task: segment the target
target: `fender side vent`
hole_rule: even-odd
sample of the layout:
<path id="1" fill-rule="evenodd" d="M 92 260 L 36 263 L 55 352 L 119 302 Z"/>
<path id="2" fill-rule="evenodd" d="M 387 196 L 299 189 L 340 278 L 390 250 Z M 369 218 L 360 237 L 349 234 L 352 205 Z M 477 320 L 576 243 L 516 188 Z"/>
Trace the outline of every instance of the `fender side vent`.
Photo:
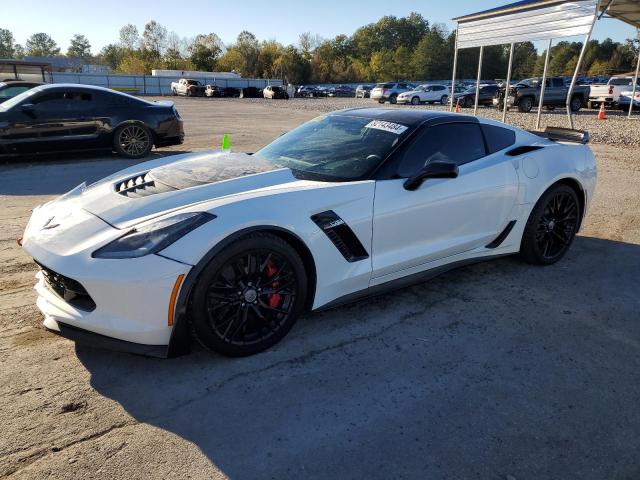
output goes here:
<path id="1" fill-rule="evenodd" d="M 536 146 L 530 145 L 532 146 L 520 146 L 513 149 L 507 152 L 506 151 L 506 155 L 514 157 L 517 156 L 542 149 L 543 148 L 545 147 L 540 146 Z"/>
<path id="2" fill-rule="evenodd" d="M 352 262 L 360 261 L 369 257 L 368 253 L 355 234 L 347 224 L 334 212 L 334 211 L 330 210 L 325 212 L 319 213 L 311 216 L 311 220 L 318 225 L 332 242 L 347 261 Z"/>
<path id="3" fill-rule="evenodd" d="M 494 249 L 501 245 L 508 236 L 512 230 L 516 223 L 516 220 L 511 220 L 507 225 L 503 231 L 490 243 L 484 247 L 490 249 Z"/>

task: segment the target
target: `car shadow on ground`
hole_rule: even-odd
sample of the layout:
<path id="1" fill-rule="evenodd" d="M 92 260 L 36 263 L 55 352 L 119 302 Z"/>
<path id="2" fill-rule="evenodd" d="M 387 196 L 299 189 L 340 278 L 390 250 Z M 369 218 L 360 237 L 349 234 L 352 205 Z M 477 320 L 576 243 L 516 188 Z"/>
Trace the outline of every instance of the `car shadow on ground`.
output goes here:
<path id="1" fill-rule="evenodd" d="M 232 478 L 507 478 L 639 478 L 640 381 L 640 245 L 579 236 L 566 259 L 551 267 L 531 267 L 512 257 L 458 269 L 425 283 L 302 319 L 287 338 L 272 350 L 250 358 L 230 359 L 199 350 L 178 359 L 160 360 L 76 347 L 77 356 L 91 374 L 91 385 L 99 393 L 119 403 L 133 419 L 165 429 L 195 444 L 217 468 Z"/>
<path id="2" fill-rule="evenodd" d="M 176 155 L 190 152 L 185 150 L 154 150 L 150 155 L 141 159 L 127 159 L 108 152 L 95 152 L 52 154 L 37 156 L 28 156 L 0 161 L 0 175 L 3 180 L 0 184 L 0 195 L 57 195 L 65 193 L 85 181 L 89 184 L 99 180 L 118 171 L 139 163 L 170 155 Z"/>

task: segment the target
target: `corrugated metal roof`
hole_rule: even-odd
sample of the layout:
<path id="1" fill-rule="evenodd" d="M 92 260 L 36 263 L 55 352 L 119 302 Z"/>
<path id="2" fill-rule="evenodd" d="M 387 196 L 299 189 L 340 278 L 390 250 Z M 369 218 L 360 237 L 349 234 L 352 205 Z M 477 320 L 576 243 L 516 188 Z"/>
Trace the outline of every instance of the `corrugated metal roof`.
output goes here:
<path id="1" fill-rule="evenodd" d="M 534 10 L 562 4 L 575 2 L 577 0 L 522 0 L 513 3 L 487 10 L 454 18 L 459 24 L 476 20 L 500 17 L 511 14 L 521 12 L 529 12 Z M 640 29 L 640 1 L 636 0 L 602 0 L 600 8 L 601 11 L 607 11 L 607 15 L 613 18 L 620 20 Z"/>
<path id="2" fill-rule="evenodd" d="M 469 16 L 458 24 L 458 48 L 462 49 L 482 46 L 506 44 L 528 41 L 533 41 L 587 34 L 590 30 L 596 14 L 597 0 L 547 1 L 542 2 L 518 2 L 514 8 L 509 13 L 503 9 L 498 13 L 482 13 L 473 17 Z M 525 3 L 529 6 L 522 8 Z"/>

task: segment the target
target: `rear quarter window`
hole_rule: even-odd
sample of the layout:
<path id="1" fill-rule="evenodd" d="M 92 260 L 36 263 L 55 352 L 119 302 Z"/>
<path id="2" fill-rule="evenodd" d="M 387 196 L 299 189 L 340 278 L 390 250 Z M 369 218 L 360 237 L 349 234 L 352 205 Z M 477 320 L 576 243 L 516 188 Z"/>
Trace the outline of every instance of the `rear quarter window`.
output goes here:
<path id="1" fill-rule="evenodd" d="M 481 127 L 484 134 L 488 149 L 488 153 L 491 154 L 507 148 L 515 143 L 516 137 L 515 132 L 512 130 L 488 124 L 482 124 Z"/>

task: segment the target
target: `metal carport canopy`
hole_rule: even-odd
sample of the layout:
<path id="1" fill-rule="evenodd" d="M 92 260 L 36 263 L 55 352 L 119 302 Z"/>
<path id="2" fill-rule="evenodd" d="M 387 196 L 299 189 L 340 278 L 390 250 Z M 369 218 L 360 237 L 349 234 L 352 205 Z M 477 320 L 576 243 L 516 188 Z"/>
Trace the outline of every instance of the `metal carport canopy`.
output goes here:
<path id="1" fill-rule="evenodd" d="M 457 63 L 457 54 L 459 49 L 479 47 L 482 56 L 484 46 L 507 44 L 511 44 L 507 85 L 510 81 L 514 44 L 518 42 L 548 40 L 547 56 L 549 53 L 552 39 L 580 35 L 586 36 L 567 98 L 567 105 L 572 95 L 575 83 L 593 27 L 599 14 L 620 20 L 640 29 L 640 1 L 636 0 L 523 0 L 507 5 L 455 18 L 453 20 L 458 22 L 452 84 L 454 87 Z M 505 95 L 505 106 L 502 120 L 506 121 L 507 103 L 508 95 Z M 570 126 L 574 124 L 568 104 L 567 110 Z M 480 68 L 483 58 L 479 58 L 478 81 L 481 75 Z M 537 126 L 540 121 L 540 108 L 539 108 Z M 453 109 L 453 94 L 450 108 Z M 540 101 L 541 107 L 544 85 Z M 543 78 L 546 78 L 546 66 Z M 478 96 L 476 94 L 476 111 Z"/>

